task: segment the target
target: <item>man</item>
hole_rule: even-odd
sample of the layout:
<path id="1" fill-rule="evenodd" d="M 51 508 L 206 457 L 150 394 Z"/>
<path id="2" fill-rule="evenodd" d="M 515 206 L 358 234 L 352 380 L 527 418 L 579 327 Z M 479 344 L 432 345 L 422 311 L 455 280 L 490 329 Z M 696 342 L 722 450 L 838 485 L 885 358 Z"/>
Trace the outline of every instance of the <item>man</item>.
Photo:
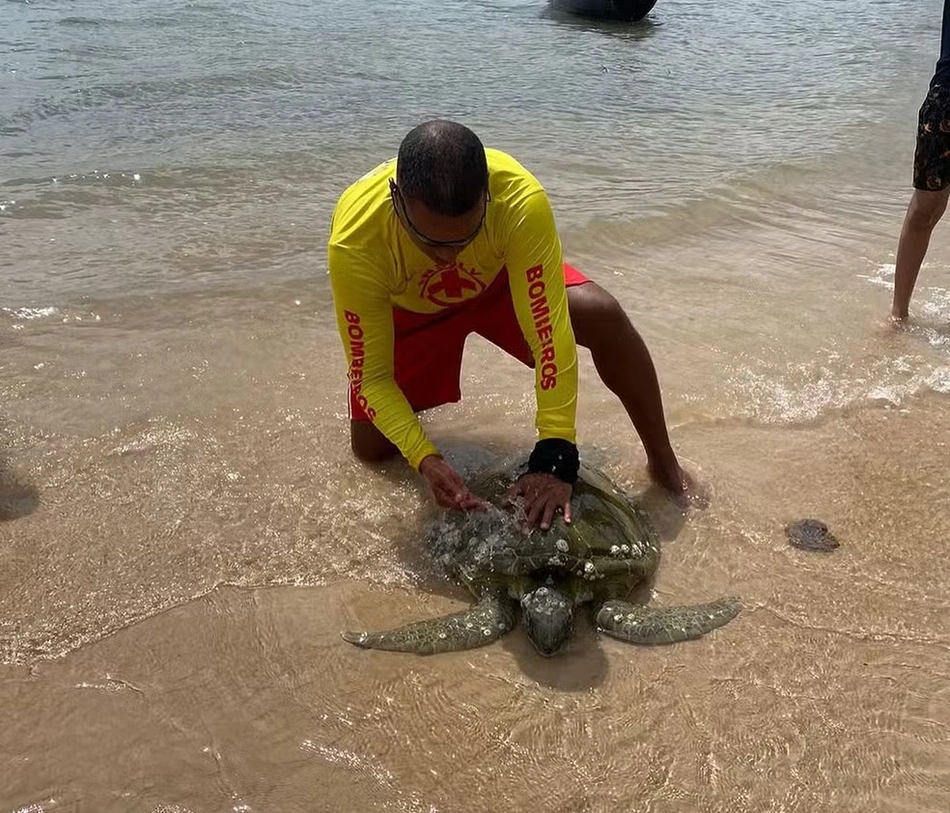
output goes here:
<path id="1" fill-rule="evenodd" d="M 403 140 L 396 159 L 381 164 L 343 192 L 333 212 L 328 251 L 328 266 L 338 325 L 348 364 L 352 449 L 359 459 L 373 463 L 401 453 L 426 481 L 439 505 L 464 511 L 481 505 L 426 435 L 415 413 L 460 399 L 460 371 L 465 338 L 474 331 L 535 370 L 537 442 L 529 458 L 528 472 L 512 487 L 509 498 L 522 500 L 529 524 L 548 528 L 557 510 L 570 522 L 570 500 L 579 465 L 575 428 L 577 389 L 576 342 L 589 349 L 602 381 L 620 398 L 642 439 L 653 479 L 678 495 L 692 486 L 670 446 L 655 370 L 646 347 L 615 299 L 564 262 L 549 200 L 541 184 L 509 154 L 485 148 L 473 131 L 453 121 L 433 120 L 415 127 Z"/>
<path id="2" fill-rule="evenodd" d="M 908 315 L 910 301 L 920 268 L 927 251 L 933 230 L 945 212 L 950 194 L 950 0 L 945 0 L 944 5 L 940 56 L 926 97 L 919 111 L 918 129 L 915 154 L 913 182 L 914 190 L 904 221 L 897 252 L 894 291 L 891 315 L 897 321 L 904 321 Z"/>

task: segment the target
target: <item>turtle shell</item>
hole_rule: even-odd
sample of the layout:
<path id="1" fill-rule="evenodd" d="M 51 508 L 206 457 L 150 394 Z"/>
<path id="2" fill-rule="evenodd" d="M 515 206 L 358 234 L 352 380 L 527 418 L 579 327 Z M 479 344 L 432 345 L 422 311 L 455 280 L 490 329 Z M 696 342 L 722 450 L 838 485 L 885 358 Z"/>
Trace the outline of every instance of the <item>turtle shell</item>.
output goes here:
<path id="1" fill-rule="evenodd" d="M 506 463 L 485 472 L 471 484 L 472 491 L 492 505 L 490 509 L 465 513 L 453 512 L 433 528 L 429 538 L 432 553 L 443 568 L 473 588 L 482 582 L 536 574 L 549 574 L 555 577 L 573 575 L 592 580 L 609 576 L 630 579 L 631 584 L 654 570 L 659 560 L 659 545 L 654 531 L 643 512 L 605 475 L 587 466 L 581 467 L 572 500 L 572 523 L 567 525 L 559 515 L 547 532 L 536 528 L 528 534 L 520 527 L 517 508 L 504 504 L 510 485 L 524 472 L 524 467 Z"/>

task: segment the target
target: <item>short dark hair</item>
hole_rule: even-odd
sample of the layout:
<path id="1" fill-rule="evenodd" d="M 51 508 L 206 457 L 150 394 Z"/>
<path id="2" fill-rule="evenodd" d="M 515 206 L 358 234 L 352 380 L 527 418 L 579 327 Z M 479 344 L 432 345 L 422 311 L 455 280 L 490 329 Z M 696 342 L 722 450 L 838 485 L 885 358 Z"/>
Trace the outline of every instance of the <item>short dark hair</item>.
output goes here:
<path id="1" fill-rule="evenodd" d="M 404 138 L 399 148 L 397 160 L 397 182 L 404 196 L 419 201 L 435 213 L 446 216 L 459 216 L 471 211 L 486 192 L 488 184 L 487 160 L 483 143 L 469 128 L 453 121 L 438 119 L 425 122 L 412 129 Z"/>

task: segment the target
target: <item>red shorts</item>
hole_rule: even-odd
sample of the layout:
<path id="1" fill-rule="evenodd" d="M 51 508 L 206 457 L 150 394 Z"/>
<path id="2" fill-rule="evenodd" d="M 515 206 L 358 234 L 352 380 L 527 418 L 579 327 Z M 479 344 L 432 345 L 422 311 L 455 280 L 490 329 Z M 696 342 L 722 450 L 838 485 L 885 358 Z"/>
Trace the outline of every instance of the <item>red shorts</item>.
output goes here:
<path id="1" fill-rule="evenodd" d="M 503 270 L 485 292 L 468 304 L 433 314 L 420 314 L 398 309 L 393 309 L 394 329 L 394 370 L 396 382 L 414 410 L 420 411 L 459 401 L 461 397 L 460 385 L 462 358 L 465 342 L 469 334 L 476 333 L 532 368 L 535 363 L 517 320 L 511 299 L 507 272 Z M 568 288 L 586 283 L 590 280 L 569 264 L 563 263 L 565 283 Z M 354 421 L 368 421 L 368 417 L 349 390 L 350 418 Z"/>

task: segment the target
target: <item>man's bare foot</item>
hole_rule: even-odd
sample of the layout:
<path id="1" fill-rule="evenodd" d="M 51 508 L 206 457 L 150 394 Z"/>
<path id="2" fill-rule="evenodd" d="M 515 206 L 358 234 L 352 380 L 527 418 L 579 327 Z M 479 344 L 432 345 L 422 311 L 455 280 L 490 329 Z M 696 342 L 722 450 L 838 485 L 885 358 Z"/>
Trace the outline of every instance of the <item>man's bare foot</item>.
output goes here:
<path id="1" fill-rule="evenodd" d="M 707 490 L 676 462 L 661 468 L 648 462 L 648 471 L 652 480 L 666 491 L 675 502 L 683 509 L 691 508 L 705 509 L 709 504 L 709 496 Z"/>

